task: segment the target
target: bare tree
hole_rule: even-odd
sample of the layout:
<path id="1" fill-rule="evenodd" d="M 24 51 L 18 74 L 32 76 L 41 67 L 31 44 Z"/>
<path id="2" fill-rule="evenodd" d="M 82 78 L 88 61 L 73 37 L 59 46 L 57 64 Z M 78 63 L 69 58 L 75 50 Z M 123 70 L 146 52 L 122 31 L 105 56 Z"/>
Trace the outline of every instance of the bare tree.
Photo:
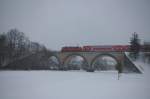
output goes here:
<path id="1" fill-rule="evenodd" d="M 14 59 L 22 56 L 25 55 L 25 51 L 26 53 L 28 49 L 28 45 L 29 43 L 27 42 L 30 42 L 28 38 L 26 37 L 24 33 L 19 31 L 16 29 L 11 29 L 11 30 L 7 32 L 6 36 L 8 44 L 8 51 L 10 59 Z"/>

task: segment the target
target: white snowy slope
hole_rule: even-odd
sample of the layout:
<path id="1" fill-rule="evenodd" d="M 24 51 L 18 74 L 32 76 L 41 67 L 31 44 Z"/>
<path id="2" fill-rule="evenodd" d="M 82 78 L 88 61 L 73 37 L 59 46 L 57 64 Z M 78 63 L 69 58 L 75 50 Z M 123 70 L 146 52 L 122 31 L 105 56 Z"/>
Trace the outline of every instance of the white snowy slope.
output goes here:
<path id="1" fill-rule="evenodd" d="M 149 78 L 150 72 L 150 66 L 141 62 L 136 62 L 136 63 L 141 65 L 145 73 L 141 74 L 121 74 L 119 81 L 118 79 L 118 75 L 116 71 L 106 72 L 93 72 L 93 73 L 77 71 L 0 71 L 0 99 L 150 99 L 150 76 Z"/>
<path id="2" fill-rule="evenodd" d="M 139 63 L 140 62 L 141 64 L 141 59 L 140 59 L 137 61 L 132 61 L 132 60 L 129 56 L 129 52 L 125 52 L 125 54 L 129 60 L 133 62 L 133 63 L 140 72 L 143 73 L 144 71 L 143 67 L 139 64 L 136 63 L 138 62 Z"/>

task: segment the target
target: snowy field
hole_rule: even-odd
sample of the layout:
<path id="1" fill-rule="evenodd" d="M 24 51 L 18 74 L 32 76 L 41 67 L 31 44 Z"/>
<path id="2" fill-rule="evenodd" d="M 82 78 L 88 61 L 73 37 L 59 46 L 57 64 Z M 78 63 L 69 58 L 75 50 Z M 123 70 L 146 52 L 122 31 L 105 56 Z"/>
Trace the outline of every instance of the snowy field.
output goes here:
<path id="1" fill-rule="evenodd" d="M 150 66 L 149 66 L 145 64 L 142 64 L 138 63 L 143 66 L 143 69 L 144 73 L 142 74 L 121 74 L 121 76 L 119 80 L 118 79 L 118 75 L 116 71 L 108 72 L 94 72 L 94 73 L 79 71 L 0 71 L 0 99 L 150 99 Z"/>

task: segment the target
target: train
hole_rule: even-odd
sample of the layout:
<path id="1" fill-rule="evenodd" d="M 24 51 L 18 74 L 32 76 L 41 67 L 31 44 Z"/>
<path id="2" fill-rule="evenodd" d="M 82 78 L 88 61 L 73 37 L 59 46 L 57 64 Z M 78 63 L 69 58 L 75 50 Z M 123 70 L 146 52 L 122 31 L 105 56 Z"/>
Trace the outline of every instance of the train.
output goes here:
<path id="1" fill-rule="evenodd" d="M 130 45 L 101 45 L 97 46 L 90 45 L 81 47 L 77 46 L 67 46 L 69 47 L 65 46 L 67 47 L 62 47 L 61 52 L 100 52 L 105 51 L 103 52 L 112 51 L 117 51 L 124 52 L 128 52 L 130 48 Z"/>

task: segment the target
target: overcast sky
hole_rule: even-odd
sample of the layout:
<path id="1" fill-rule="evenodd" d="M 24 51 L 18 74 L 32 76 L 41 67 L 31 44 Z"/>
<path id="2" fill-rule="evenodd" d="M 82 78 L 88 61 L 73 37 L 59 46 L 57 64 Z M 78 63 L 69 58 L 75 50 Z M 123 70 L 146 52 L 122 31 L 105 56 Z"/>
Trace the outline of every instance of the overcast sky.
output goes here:
<path id="1" fill-rule="evenodd" d="M 78 45 L 80 46 L 87 45 L 122 44 L 128 44 L 130 36 L 133 32 L 137 32 L 142 40 L 143 39 L 150 41 L 150 0 L 0 0 L 0 32 L 7 32 L 9 29 L 16 28 L 20 31 L 24 32 L 32 41 L 37 41 L 41 43 L 46 45 L 49 49 L 59 49 L 63 46 L 74 46 Z"/>

